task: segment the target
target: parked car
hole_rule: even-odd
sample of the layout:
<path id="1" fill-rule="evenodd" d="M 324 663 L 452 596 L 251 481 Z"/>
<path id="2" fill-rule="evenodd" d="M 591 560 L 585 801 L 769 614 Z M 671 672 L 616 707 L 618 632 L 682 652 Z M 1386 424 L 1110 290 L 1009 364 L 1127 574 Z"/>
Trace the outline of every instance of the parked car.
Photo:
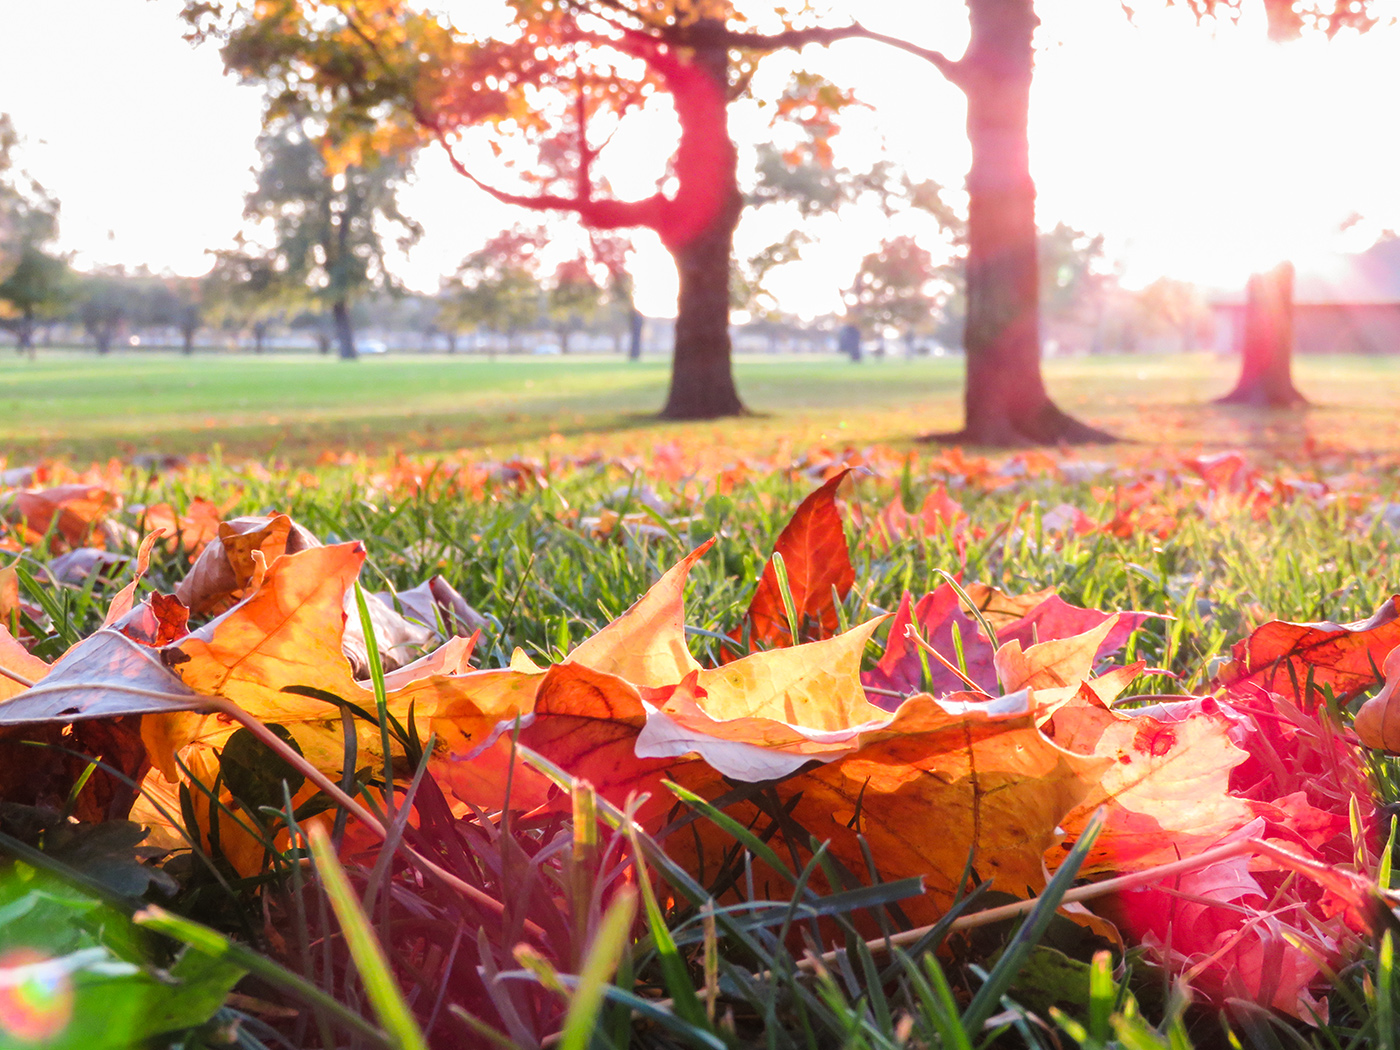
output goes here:
<path id="1" fill-rule="evenodd" d="M 375 340 L 366 340 L 358 343 L 357 346 L 358 353 L 365 355 L 384 354 L 388 352 L 388 347 L 383 341 Z"/>

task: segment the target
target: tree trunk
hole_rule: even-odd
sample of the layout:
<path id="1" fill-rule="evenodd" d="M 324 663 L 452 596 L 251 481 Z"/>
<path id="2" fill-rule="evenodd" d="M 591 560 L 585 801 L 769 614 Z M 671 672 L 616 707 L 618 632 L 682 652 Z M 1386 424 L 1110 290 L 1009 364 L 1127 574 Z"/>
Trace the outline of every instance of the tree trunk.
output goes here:
<path id="1" fill-rule="evenodd" d="M 629 338 L 627 354 L 628 361 L 641 361 L 642 353 L 643 316 L 634 306 L 629 311 Z"/>
<path id="2" fill-rule="evenodd" d="M 32 360 L 35 356 L 33 337 L 34 322 L 32 306 L 26 304 L 23 308 L 17 328 L 17 352 L 26 355 Z"/>
<path id="3" fill-rule="evenodd" d="M 187 326 L 182 328 L 181 332 L 182 336 L 182 353 L 186 356 L 192 355 L 194 347 L 194 337 L 197 331 L 192 327 Z"/>
<path id="4" fill-rule="evenodd" d="M 1251 275 L 1248 282 L 1242 354 L 1242 371 L 1236 386 L 1230 394 L 1218 399 L 1217 403 L 1276 408 L 1304 407 L 1308 402 L 1294 386 L 1291 376 L 1291 362 L 1294 342 L 1293 301 L 1294 267 L 1286 261 L 1267 273 Z"/>
<path id="5" fill-rule="evenodd" d="M 1032 38 L 1038 22 L 1031 0 L 968 0 L 971 36 L 965 56 L 956 64 L 954 82 L 965 92 L 968 104 L 967 129 L 973 158 L 967 179 L 969 202 L 966 271 L 967 315 L 964 340 L 966 354 L 965 427 L 959 433 L 931 436 L 938 440 L 997 446 L 1112 441 L 1112 437 L 1065 414 L 1050 400 L 1042 377 L 1040 356 L 1039 269 L 1034 211 L 1035 187 L 1029 170 L 1028 115 L 1034 56 Z"/>
<path id="6" fill-rule="evenodd" d="M 708 183 L 703 192 L 693 197 L 684 185 L 676 196 L 686 214 L 662 239 L 675 261 L 680 275 L 670 389 L 661 416 L 668 419 L 710 419 L 745 414 L 733 376 L 729 315 L 733 235 L 744 205 L 737 181 L 737 151 L 728 130 L 729 53 L 723 45 L 697 48 L 690 62 L 697 76 L 693 89 L 676 98 L 682 140 L 676 157 L 679 178 Z M 695 215 L 712 215 L 706 224 Z"/>
<path id="7" fill-rule="evenodd" d="M 456 332 L 446 332 L 447 348 L 447 353 L 454 356 L 457 352 L 457 341 L 458 337 Z"/>
<path id="8" fill-rule="evenodd" d="M 670 389 L 661 417 L 671 419 L 711 419 L 744 414 L 746 410 L 739 397 L 732 370 L 732 347 L 729 328 L 729 285 L 733 234 L 738 214 L 738 206 L 727 210 L 707 231 L 673 252 L 680 278 Z"/>
<path id="9" fill-rule="evenodd" d="M 256 322 L 253 327 L 255 353 L 260 354 L 264 352 L 265 346 L 266 324 L 262 322 Z"/>
<path id="10" fill-rule="evenodd" d="M 355 345 L 348 307 L 345 299 L 338 299 L 333 305 L 332 312 L 338 355 L 342 360 L 357 360 L 358 354 Z"/>

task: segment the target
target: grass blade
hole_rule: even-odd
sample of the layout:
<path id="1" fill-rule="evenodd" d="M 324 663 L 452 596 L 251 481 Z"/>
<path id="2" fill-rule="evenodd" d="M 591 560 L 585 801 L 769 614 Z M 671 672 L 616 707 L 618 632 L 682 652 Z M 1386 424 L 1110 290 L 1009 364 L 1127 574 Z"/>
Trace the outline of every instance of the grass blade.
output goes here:
<path id="1" fill-rule="evenodd" d="M 388 1045 L 398 1050 L 428 1050 L 427 1042 L 403 997 L 383 950 L 377 939 L 353 889 L 331 846 L 327 832 L 317 824 L 308 829 L 308 841 L 319 874 L 338 920 L 370 1001 L 388 1036 Z"/>
<path id="2" fill-rule="evenodd" d="M 559 1043 L 560 1050 L 585 1050 L 598 1020 L 610 980 L 617 968 L 627 944 L 636 909 L 636 895 L 628 889 L 618 893 L 603 916 L 587 953 L 569 1004 Z"/>

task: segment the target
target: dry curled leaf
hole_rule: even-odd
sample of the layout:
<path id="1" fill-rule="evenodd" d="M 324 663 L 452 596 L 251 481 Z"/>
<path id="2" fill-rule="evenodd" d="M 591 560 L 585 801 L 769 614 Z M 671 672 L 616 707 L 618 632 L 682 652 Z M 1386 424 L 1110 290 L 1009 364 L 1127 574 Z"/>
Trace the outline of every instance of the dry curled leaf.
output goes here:
<path id="1" fill-rule="evenodd" d="M 216 538 L 207 544 L 184 579 L 178 584 L 175 593 L 194 615 L 201 616 L 224 611 L 245 596 L 257 572 L 253 552 L 259 552 L 264 563 L 269 564 L 279 556 L 321 546 L 319 539 L 284 515 L 263 517 L 242 517 L 219 523 Z"/>

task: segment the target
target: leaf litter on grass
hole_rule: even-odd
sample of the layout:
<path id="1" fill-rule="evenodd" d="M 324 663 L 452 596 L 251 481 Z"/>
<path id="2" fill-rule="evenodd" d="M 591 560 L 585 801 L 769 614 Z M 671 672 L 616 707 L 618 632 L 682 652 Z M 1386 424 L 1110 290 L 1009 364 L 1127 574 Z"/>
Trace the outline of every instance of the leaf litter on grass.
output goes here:
<path id="1" fill-rule="evenodd" d="M 165 524 L 190 569 L 173 590 L 132 604 L 133 586 L 113 601 L 101 627 L 69 648 L 52 668 L 28 652 L 40 623 L 10 599 L 0 661 L 11 674 L 0 715 L 10 734 L 91 714 L 139 721 L 147 794 L 130 815 L 177 841 L 168 819 L 188 794 L 199 843 L 248 878 L 265 870 L 269 842 L 244 820 L 222 757 L 238 727 L 199 698 L 218 697 L 279 728 L 308 762 L 332 778 L 345 778 L 344 710 L 373 718 L 380 701 L 366 668 L 383 662 L 382 716 L 398 733 L 362 730 L 355 736 L 354 769 L 390 770 L 381 799 L 408 786 L 410 741 L 434 738 L 427 769 L 466 806 L 492 812 L 507 804 L 526 821 L 569 811 L 570 799 L 515 753 L 523 745 L 594 788 L 656 834 L 673 819 L 671 784 L 715 802 L 742 827 L 764 827 L 769 848 L 798 864 L 819 843 L 830 868 L 811 873 L 812 885 L 841 892 L 840 872 L 923 879 L 924 894 L 900 904 L 907 923 L 933 923 L 968 889 L 966 874 L 1013 898 L 1035 895 L 1097 811 L 1105 824 L 1079 871 L 1100 878 L 1146 870 L 1244 837 L 1282 844 L 1305 858 L 1368 873 L 1375 861 L 1373 799 L 1339 705 L 1376 685 L 1399 640 L 1390 603 L 1368 622 L 1264 625 L 1236 644 L 1203 695 L 1132 692 L 1147 664 L 1114 662 L 1158 613 L 1102 611 L 1069 603 L 1048 587 L 1021 594 L 970 578 L 980 547 L 983 566 L 1072 549 L 1096 536 L 1168 539 L 1195 522 L 1262 521 L 1298 504 L 1345 509 L 1367 488 L 1257 472 L 1240 457 L 1200 458 L 1150 472 L 1024 455 L 999 464 L 950 451 L 922 463 L 922 478 L 941 479 L 913 513 L 898 494 L 873 518 L 858 509 L 855 551 L 869 564 L 939 542 L 956 558 L 951 578 L 920 597 L 905 589 L 894 612 L 848 623 L 859 582 L 837 495 L 854 467 L 907 477 L 911 459 L 873 451 L 809 454 L 786 473 L 822 482 L 786 522 L 741 620 L 715 636 L 709 667 L 691 653 L 684 599 L 687 576 L 718 554 L 702 543 L 603 628 L 538 665 L 522 651 L 483 669 L 456 591 L 423 608 L 376 599 L 374 661 L 350 606 L 367 551 L 356 541 L 325 544 L 284 514 L 210 522 L 210 500 L 192 501 Z M 1356 902 L 1261 856 L 1227 861 L 1101 908 L 1127 943 L 1143 943 L 1211 996 L 1247 998 L 1309 1022 L 1326 1014 L 1316 978 L 1357 954 L 1367 932 Z M 610 464 L 585 457 L 572 462 L 447 463 L 427 470 L 400 459 L 370 481 L 388 499 L 430 492 L 497 500 L 509 492 L 549 494 L 564 477 Z M 98 531 L 121 503 L 110 469 L 101 476 L 11 498 L 13 542 L 72 546 Z M 672 509 L 745 484 L 764 467 L 660 449 L 653 474 L 676 488 Z M 1022 500 L 1000 524 L 975 520 L 950 492 L 1010 493 L 1065 483 L 1078 471 L 1091 486 L 1100 517 L 1058 502 L 1046 514 Z M 700 878 L 726 845 L 711 824 L 665 840 L 671 857 Z M 80 529 L 63 530 L 54 509 L 77 490 Z M 617 548 L 591 526 L 579 535 L 601 560 Z M 372 864 L 373 839 L 350 834 L 342 846 Z M 1162 595 L 1180 583 L 1132 565 Z M 304 808 L 317 792 L 304 783 L 291 802 Z M 560 525 L 585 519 L 565 504 Z M 189 630 L 190 612 L 214 617 Z M 748 878 L 766 879 L 761 858 Z"/>

